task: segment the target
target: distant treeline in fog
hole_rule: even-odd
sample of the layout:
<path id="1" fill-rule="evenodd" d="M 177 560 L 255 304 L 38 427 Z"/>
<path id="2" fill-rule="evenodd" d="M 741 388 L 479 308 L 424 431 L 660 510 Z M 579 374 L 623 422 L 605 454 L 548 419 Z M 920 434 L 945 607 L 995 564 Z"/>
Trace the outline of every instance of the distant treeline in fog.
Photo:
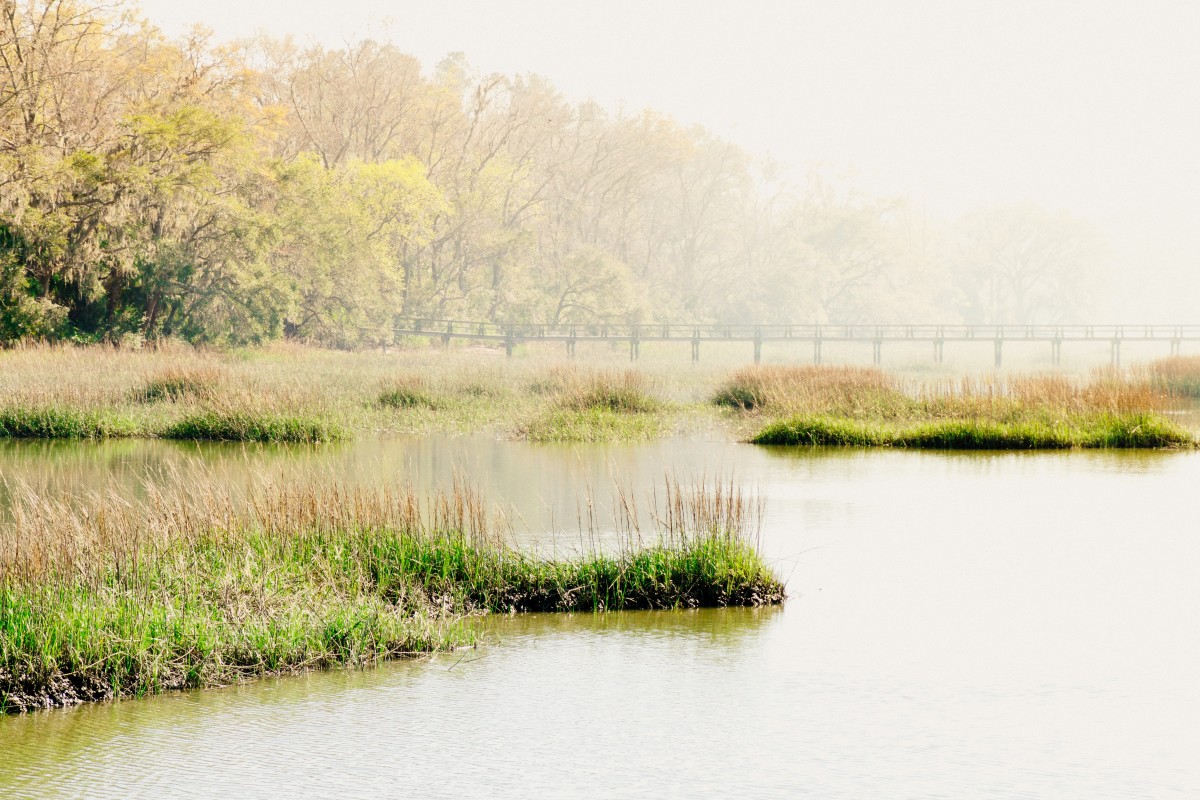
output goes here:
<path id="1" fill-rule="evenodd" d="M 540 76 L 479 75 L 457 54 L 428 70 L 394 46 L 366 40 L 338 49 L 265 38 L 218 45 L 202 30 L 180 40 L 167 38 L 131 6 L 57 0 L 0 0 L 0 343 L 32 338 L 85 340 L 171 337 L 236 345 L 286 336 L 347 348 L 387 340 L 397 315 L 518 322 L 622 321 L 725 322 L 1055 322 L 1086 314 L 1090 272 L 1103 254 L 1096 233 L 1074 218 L 1026 205 L 981 209 L 948 224 L 931 221 L 901 199 L 868 196 L 814 174 L 795 175 L 708 132 L 652 111 L 626 113 L 568 100 Z"/>

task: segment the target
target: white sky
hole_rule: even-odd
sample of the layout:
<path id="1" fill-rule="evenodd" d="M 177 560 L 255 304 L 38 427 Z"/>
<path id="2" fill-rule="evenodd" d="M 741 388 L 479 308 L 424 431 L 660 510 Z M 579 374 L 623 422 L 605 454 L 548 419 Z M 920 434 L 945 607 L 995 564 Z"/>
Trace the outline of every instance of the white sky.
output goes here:
<path id="1" fill-rule="evenodd" d="M 592 98 L 608 106 L 651 107 L 708 127 L 752 150 L 798 166 L 816 162 L 853 175 L 856 183 L 877 192 L 907 194 L 941 217 L 984 203 L 1026 199 L 1085 215 L 1113 233 L 1118 262 L 1153 282 L 1164 276 L 1199 286 L 1192 232 L 1200 213 L 1200 3 L 1174 2 L 926 0 L 716 1 L 688 0 L 339 0 L 335 3 L 268 0 L 141 0 L 146 14 L 171 33 L 199 21 L 226 39 L 261 30 L 334 45 L 363 36 L 386 38 L 419 57 L 428 69 L 449 52 L 462 51 L 481 72 L 540 72 L 572 98 Z M 1182 298 L 1175 292 L 1172 302 L 1200 306 L 1200 292 Z"/>

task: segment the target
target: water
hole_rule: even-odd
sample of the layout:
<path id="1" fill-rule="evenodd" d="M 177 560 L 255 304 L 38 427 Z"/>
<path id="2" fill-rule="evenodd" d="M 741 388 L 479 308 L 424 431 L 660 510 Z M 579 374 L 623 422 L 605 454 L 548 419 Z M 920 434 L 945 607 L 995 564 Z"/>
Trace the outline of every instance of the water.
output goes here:
<path id="1" fill-rule="evenodd" d="M 111 480 L 134 492 L 138 475 L 199 454 L 232 481 L 247 473 L 309 462 L 353 480 L 406 480 L 421 486 L 445 485 L 460 470 L 494 499 L 513 504 L 528 534 L 575 525 L 582 486 L 603 498 L 614 476 L 644 490 L 664 475 L 732 475 L 767 498 L 763 545 L 788 579 L 792 597 L 783 609 L 498 618 L 488 621 L 484 648 L 366 670 L 314 674 L 215 690 L 0 719 L 0 797 L 725 797 L 1196 797 L 1200 790 L 1200 691 L 1193 680 L 1200 663 L 1200 560 L 1193 492 L 1200 483 L 1200 454 L 1190 452 L 989 454 L 768 450 L 701 438 L 616 447 L 546 447 L 482 437 L 432 437 L 309 450 L 181 447 L 153 442 L 0 448 L 0 470 L 68 494 Z"/>

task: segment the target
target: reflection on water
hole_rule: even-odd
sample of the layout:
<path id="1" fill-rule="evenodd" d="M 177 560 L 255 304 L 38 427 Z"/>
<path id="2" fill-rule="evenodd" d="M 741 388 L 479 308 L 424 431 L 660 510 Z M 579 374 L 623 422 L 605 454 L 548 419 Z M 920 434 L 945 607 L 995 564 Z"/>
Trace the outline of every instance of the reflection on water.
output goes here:
<path id="1" fill-rule="evenodd" d="M 445 485 L 458 470 L 495 500 L 513 504 L 532 536 L 574 521 L 580 496 L 589 485 L 602 498 L 613 477 L 648 490 L 669 470 L 681 476 L 733 474 L 767 498 L 764 544 L 789 581 L 792 598 L 784 609 L 493 618 L 484 622 L 488 646 L 432 659 L 0 720 L 0 796 L 31 797 L 470 797 L 754 796 L 1189 797 L 1200 795 L 1200 694 L 1193 679 L 1200 662 L 1200 561 L 1193 496 L 1200 479 L 1200 453 L 988 453 L 961 455 L 896 451 L 764 449 L 702 439 L 603 447 L 546 447 L 479 437 L 434 436 L 315 449 L 182 446 L 155 442 L 0 447 L 0 471 L 69 493 L 113 479 L 133 488 L 139 476 L 196 454 L 234 482 L 255 471 L 316 467 L 352 480 Z"/>

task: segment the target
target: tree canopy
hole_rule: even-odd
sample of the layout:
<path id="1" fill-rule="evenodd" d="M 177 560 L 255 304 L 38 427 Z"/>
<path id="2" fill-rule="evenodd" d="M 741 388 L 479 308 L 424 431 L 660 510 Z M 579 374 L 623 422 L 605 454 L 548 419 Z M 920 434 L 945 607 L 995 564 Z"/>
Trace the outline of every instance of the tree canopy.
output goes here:
<path id="1" fill-rule="evenodd" d="M 732 143 L 654 112 L 614 113 L 589 102 L 569 102 L 543 77 L 476 74 L 463 56 L 451 56 L 430 71 L 392 45 L 366 40 L 335 49 L 268 38 L 218 45 L 203 31 L 170 40 L 128 5 L 87 0 L 0 0 L 0 343 L 30 338 L 86 340 L 173 337 L 212 343 L 252 343 L 287 336 L 346 348 L 386 340 L 397 316 L 469 318 L 506 322 L 635 321 L 891 321 L 968 318 L 987 322 L 1060 315 L 1061 278 L 1089 248 L 1087 238 L 1069 224 L 1058 237 L 1035 233 L 1056 221 L 1027 210 L 966 220 L 957 250 L 934 246 L 922 220 L 902 201 L 853 194 L 812 176 L 790 183 L 770 161 L 757 160 Z M 1076 261 L 1056 267 L 1063 252 Z"/>

